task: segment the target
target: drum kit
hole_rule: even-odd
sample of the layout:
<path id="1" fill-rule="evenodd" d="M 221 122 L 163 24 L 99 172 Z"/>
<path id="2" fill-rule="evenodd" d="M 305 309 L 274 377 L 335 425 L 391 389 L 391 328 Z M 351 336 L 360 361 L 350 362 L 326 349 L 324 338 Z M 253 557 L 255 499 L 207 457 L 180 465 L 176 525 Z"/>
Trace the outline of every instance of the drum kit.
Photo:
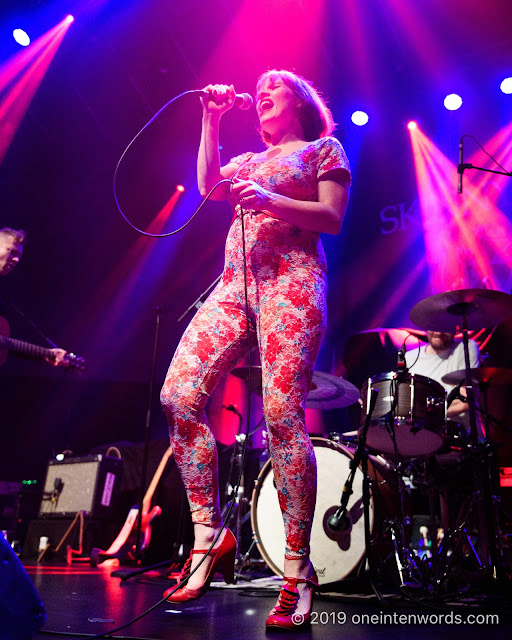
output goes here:
<path id="1" fill-rule="evenodd" d="M 447 393 L 441 384 L 427 377 L 411 373 L 400 363 L 396 370 L 367 379 L 361 390 L 343 378 L 316 371 L 306 407 L 325 410 L 361 404 L 361 422 L 358 431 L 326 438 L 312 438 L 318 469 L 317 500 L 311 535 L 311 558 L 321 584 L 333 583 L 358 574 L 368 560 L 371 581 L 387 582 L 388 577 L 381 575 L 393 565 L 393 581 L 401 587 L 425 588 L 429 593 L 466 586 L 458 582 L 470 554 L 478 572 L 496 580 L 505 574 L 496 492 L 495 445 L 481 436 L 477 426 L 477 410 L 489 420 L 494 419 L 475 403 L 475 388 L 484 393 L 491 386 L 512 384 L 512 369 L 486 367 L 470 369 L 468 332 L 497 325 L 512 316 L 512 297 L 504 293 L 483 289 L 465 289 L 438 294 L 422 300 L 411 309 L 410 318 L 420 329 L 462 334 L 466 368 L 446 374 L 442 381 L 448 385 L 464 385 L 469 409 L 470 432 L 446 419 Z M 275 574 L 283 575 L 284 533 L 271 464 L 268 459 L 257 477 L 250 504 L 253 543 L 242 561 L 243 566 L 253 546 L 257 546 L 264 561 Z M 438 454 L 455 449 L 454 473 L 471 480 L 465 503 L 447 504 L 443 476 L 433 479 L 424 471 Z M 431 511 L 429 528 L 422 527 L 422 544 L 429 547 L 428 554 L 421 555 L 411 542 L 412 505 L 410 493 L 413 486 L 427 487 Z M 251 380 L 251 391 L 261 394 L 261 369 L 240 367 L 231 373 L 246 381 Z M 438 518 L 436 500 L 442 511 L 447 509 L 459 513 L 452 530 Z M 365 481 L 371 489 L 365 495 Z"/>

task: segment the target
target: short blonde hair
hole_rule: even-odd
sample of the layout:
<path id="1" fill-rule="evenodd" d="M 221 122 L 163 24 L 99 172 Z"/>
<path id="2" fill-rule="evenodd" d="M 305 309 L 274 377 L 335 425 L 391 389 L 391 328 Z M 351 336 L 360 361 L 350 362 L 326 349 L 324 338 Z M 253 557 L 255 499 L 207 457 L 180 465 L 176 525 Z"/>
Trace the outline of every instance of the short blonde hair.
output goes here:
<path id="1" fill-rule="evenodd" d="M 0 234 L 9 236 L 13 237 L 17 244 L 23 245 L 25 241 L 27 235 L 25 231 L 21 230 L 15 230 L 11 228 L 7 227 L 0 228 Z"/>
<path id="2" fill-rule="evenodd" d="M 301 76 L 286 70 L 274 70 L 265 71 L 258 79 L 256 88 L 257 92 L 266 82 L 278 79 L 288 86 L 300 101 L 301 105 L 299 118 L 307 142 L 331 135 L 335 128 L 332 113 L 318 91 L 313 84 Z M 265 144 L 270 144 L 270 136 L 260 128 L 260 134 Z"/>

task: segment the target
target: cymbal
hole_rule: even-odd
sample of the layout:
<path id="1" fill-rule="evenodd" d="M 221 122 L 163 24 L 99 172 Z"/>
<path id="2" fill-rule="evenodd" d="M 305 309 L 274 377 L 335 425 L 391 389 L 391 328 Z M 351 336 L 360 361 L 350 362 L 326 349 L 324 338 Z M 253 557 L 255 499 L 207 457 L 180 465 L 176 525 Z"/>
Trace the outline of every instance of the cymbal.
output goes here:
<path id="1" fill-rule="evenodd" d="M 492 386 L 499 385 L 507 385 L 512 384 L 512 369 L 495 367 L 482 367 L 478 368 L 474 368 L 470 370 L 472 381 L 477 384 L 488 384 Z M 463 369 L 446 374 L 442 377 L 442 381 L 447 384 L 457 385 L 461 382 L 465 382 L 465 370 Z"/>
<path id="2" fill-rule="evenodd" d="M 421 329 L 401 327 L 395 328 L 376 327 L 376 328 L 364 330 L 357 332 L 357 335 L 361 334 L 374 333 L 386 333 L 401 332 L 415 336 L 420 338 L 426 340 L 426 331 Z"/>
<path id="3" fill-rule="evenodd" d="M 417 303 L 412 309 L 410 315 L 411 321 L 418 326 L 431 331 L 454 332 L 463 325 L 463 318 L 465 318 L 467 330 L 477 330 L 499 324 L 508 318 L 512 316 L 512 296 L 502 292 L 485 289 L 463 289 L 450 291 L 431 296 Z"/>
<path id="4" fill-rule="evenodd" d="M 359 390 L 353 384 L 342 378 L 325 372 L 315 371 L 313 374 L 312 384 L 310 389 L 306 406 L 307 408 L 320 409 L 324 410 L 347 407 L 357 402 L 360 396 Z M 251 367 L 251 391 L 262 396 L 262 379 L 261 366 Z M 248 383 L 249 367 L 238 367 L 231 371 L 231 373 Z"/>

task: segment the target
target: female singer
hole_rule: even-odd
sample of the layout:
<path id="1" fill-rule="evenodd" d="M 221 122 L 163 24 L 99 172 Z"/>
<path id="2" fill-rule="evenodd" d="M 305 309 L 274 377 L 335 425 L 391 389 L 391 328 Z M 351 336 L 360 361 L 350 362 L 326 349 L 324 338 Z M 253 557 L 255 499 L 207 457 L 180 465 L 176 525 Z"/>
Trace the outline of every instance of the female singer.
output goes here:
<path id="1" fill-rule="evenodd" d="M 334 127 L 332 114 L 311 84 L 293 72 L 272 70 L 259 77 L 256 90 L 256 108 L 265 149 L 258 153 L 244 153 L 221 168 L 219 153 L 219 126 L 222 115 L 234 106 L 235 94 L 233 86 L 207 85 L 208 98 L 201 98 L 203 110 L 202 132 L 198 158 L 198 184 L 203 198 L 221 179 L 230 178 L 232 184 L 223 184 L 213 193 L 216 199 L 229 199 L 235 212 L 226 242 L 225 267 L 219 284 L 192 320 L 178 345 L 162 390 L 162 403 L 169 423 L 174 455 L 186 488 L 194 524 L 195 544 L 184 573 L 195 567 L 222 527 L 218 491 L 216 443 L 205 418 L 205 406 L 218 381 L 237 365 L 247 351 L 247 334 L 252 344 L 259 347 L 262 369 L 263 406 L 269 437 L 269 447 L 286 536 L 283 586 L 277 603 L 267 619 L 267 627 L 296 628 L 291 615 L 302 614 L 304 625 L 309 623 L 316 575 L 309 559 L 309 542 L 316 497 L 316 459 L 305 424 L 305 406 L 316 360 L 326 326 L 326 264 L 320 233 L 338 234 L 348 201 L 350 180 L 349 162 L 340 143 L 330 135 Z M 217 568 L 223 570 L 226 581 L 232 581 L 235 543 L 232 533 L 225 528 L 211 555 L 185 585 L 168 599 L 177 603 L 203 596 Z M 245 253 L 242 242 L 242 221 L 245 234 Z M 247 290 L 243 287 L 246 268 Z"/>

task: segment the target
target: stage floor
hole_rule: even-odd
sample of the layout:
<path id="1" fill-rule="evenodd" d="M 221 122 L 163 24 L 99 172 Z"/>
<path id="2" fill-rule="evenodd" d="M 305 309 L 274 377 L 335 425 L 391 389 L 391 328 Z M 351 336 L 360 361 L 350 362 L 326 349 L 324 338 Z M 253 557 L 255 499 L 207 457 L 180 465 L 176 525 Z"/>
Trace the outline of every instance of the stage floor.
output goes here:
<path id="1" fill-rule="evenodd" d="M 119 567 L 103 564 L 94 569 L 85 563 L 66 564 L 49 562 L 40 565 L 26 562 L 25 566 L 45 606 L 48 618 L 38 638 L 56 640 L 64 634 L 69 638 L 108 633 L 141 615 L 151 607 L 156 607 L 139 620 L 114 635 L 123 638 L 199 640 L 219 639 L 232 640 L 255 640 L 266 637 L 265 620 L 276 599 L 280 583 L 278 579 L 265 570 L 258 573 L 264 577 L 241 581 L 236 586 L 214 585 L 203 599 L 182 606 L 165 602 L 158 605 L 162 593 L 170 584 L 165 575 L 154 572 L 122 582 L 119 577 L 111 577 L 111 572 Z M 432 602 L 427 606 L 393 594 L 381 605 L 372 593 L 346 594 L 332 592 L 318 595 L 315 601 L 312 628 L 296 632 L 292 637 L 325 640 L 338 637 L 390 640 L 401 638 L 448 638 L 452 640 L 485 637 L 485 640 L 503 639 L 509 635 L 512 624 L 512 610 L 510 599 L 495 598 L 479 597 L 477 601 L 447 605 Z"/>

